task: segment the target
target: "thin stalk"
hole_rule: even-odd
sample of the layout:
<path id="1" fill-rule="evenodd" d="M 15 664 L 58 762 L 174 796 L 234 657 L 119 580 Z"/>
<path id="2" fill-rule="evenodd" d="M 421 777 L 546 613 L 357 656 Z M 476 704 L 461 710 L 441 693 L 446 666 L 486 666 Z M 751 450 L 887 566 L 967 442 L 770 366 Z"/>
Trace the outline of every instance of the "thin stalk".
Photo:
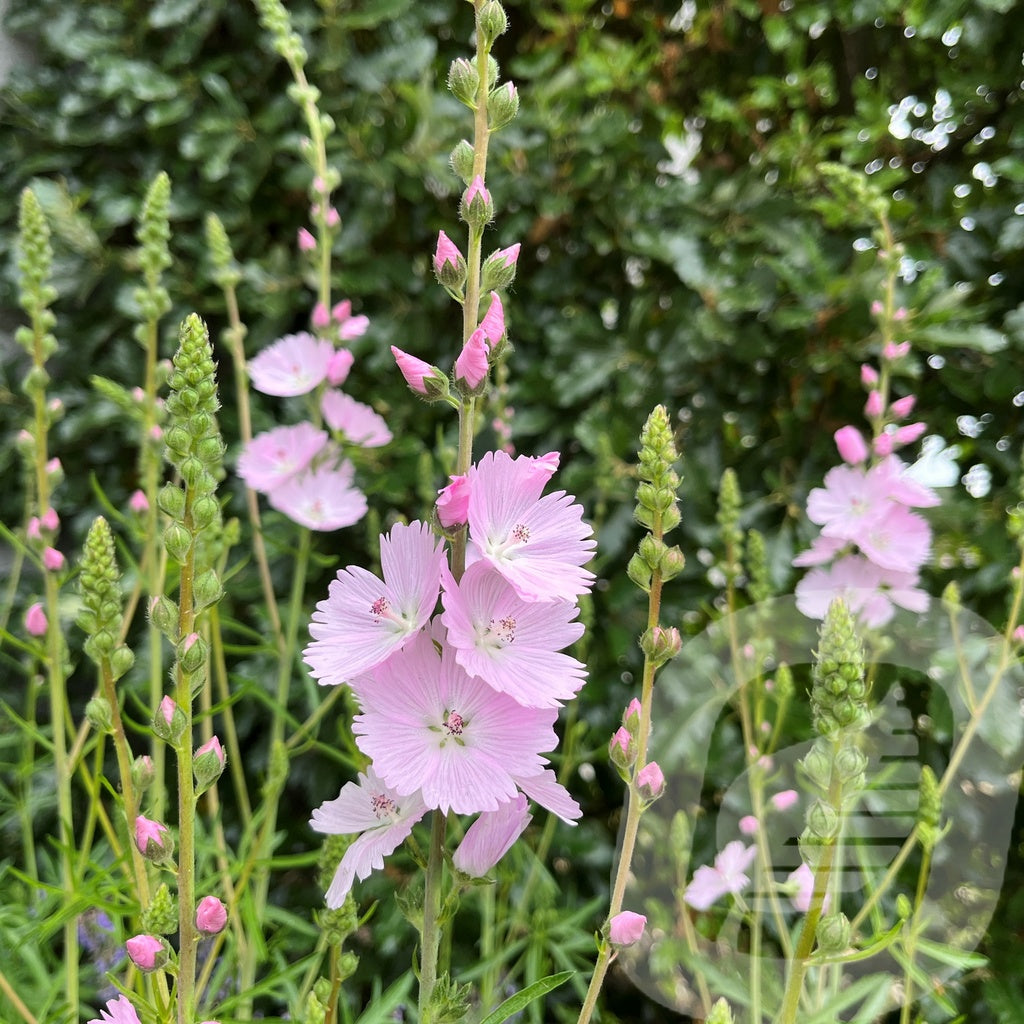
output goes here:
<path id="1" fill-rule="evenodd" d="M 432 815 L 430 846 L 424 893 L 423 924 L 421 935 L 419 1002 L 419 1024 L 431 1024 L 430 1004 L 437 979 L 437 966 L 440 937 L 438 918 L 441 907 L 441 890 L 444 843 L 447 823 L 445 815 L 439 810 L 435 810 Z"/>

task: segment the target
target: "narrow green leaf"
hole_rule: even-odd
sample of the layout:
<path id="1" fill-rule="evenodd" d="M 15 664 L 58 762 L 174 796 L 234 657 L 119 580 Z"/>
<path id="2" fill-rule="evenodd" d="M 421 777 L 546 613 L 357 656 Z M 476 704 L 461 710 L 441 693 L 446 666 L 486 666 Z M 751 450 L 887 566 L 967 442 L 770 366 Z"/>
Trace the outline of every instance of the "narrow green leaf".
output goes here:
<path id="1" fill-rule="evenodd" d="M 502 1003 L 489 1015 L 480 1024 L 500 1024 L 522 1010 L 532 1002 L 565 983 L 571 977 L 574 972 L 564 971 L 538 980 L 520 991 Z"/>

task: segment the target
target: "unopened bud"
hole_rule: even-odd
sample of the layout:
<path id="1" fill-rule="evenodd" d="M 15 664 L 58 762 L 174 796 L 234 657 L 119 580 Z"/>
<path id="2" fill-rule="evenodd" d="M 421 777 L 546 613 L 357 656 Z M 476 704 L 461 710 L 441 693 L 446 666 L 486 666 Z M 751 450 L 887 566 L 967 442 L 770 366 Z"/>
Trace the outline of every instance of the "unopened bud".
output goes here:
<path id="1" fill-rule="evenodd" d="M 657 799 L 665 792 L 665 778 L 657 762 L 652 761 L 647 764 L 637 773 L 636 780 L 637 791 L 642 800 L 651 802 Z"/>
<path id="2" fill-rule="evenodd" d="M 164 545 L 170 557 L 180 564 L 185 564 L 192 545 L 193 539 L 189 531 L 179 523 L 171 522 L 164 532 Z"/>
<path id="3" fill-rule="evenodd" d="M 112 710 L 109 701 L 101 695 L 96 695 L 89 700 L 85 709 L 86 718 L 92 727 L 100 733 L 109 733 L 113 732 Z"/>
<path id="4" fill-rule="evenodd" d="M 218 779 L 224 770 L 226 758 L 218 737 L 214 736 L 194 752 L 193 771 L 197 786 L 197 792 L 203 792 Z"/>
<path id="5" fill-rule="evenodd" d="M 177 640 L 179 610 L 175 602 L 165 596 L 161 595 L 150 601 L 149 611 L 150 621 L 164 634 L 173 640 Z"/>
<path id="6" fill-rule="evenodd" d="M 478 18 L 478 27 L 482 34 L 485 47 L 489 50 L 495 39 L 507 30 L 507 15 L 499 0 L 487 0 L 480 10 Z"/>
<path id="7" fill-rule="evenodd" d="M 183 711 L 170 696 L 164 696 L 153 718 L 153 728 L 156 735 L 160 738 L 175 744 L 181 737 L 187 725 L 187 720 Z"/>
<path id="8" fill-rule="evenodd" d="M 621 769 L 628 769 L 635 763 L 637 755 L 636 740 L 629 730 L 621 726 L 612 736 L 609 745 L 609 758 L 615 766 Z"/>
<path id="9" fill-rule="evenodd" d="M 832 840 L 840 833 L 840 819 L 836 810 L 830 805 L 821 800 L 817 800 L 808 811 L 807 818 L 807 828 L 814 838 L 826 842 Z"/>
<path id="10" fill-rule="evenodd" d="M 456 98 L 471 109 L 475 109 L 477 96 L 480 84 L 479 75 L 475 63 L 465 58 L 456 58 L 450 66 L 447 81 L 448 88 Z"/>
<path id="11" fill-rule="evenodd" d="M 627 574 L 630 580 L 645 592 L 649 592 L 653 575 L 651 568 L 645 559 L 639 553 L 633 555 L 630 560 L 627 567 Z"/>
<path id="12" fill-rule="evenodd" d="M 193 631 L 179 642 L 177 649 L 177 654 L 179 665 L 184 672 L 190 675 L 197 672 L 204 666 L 208 652 L 208 646 L 205 640 L 197 633 Z"/>
<path id="13" fill-rule="evenodd" d="M 110 664 L 111 672 L 115 682 L 122 677 L 130 670 L 134 663 L 135 657 L 133 651 L 124 644 L 114 649 L 110 657 Z"/>
<path id="14" fill-rule="evenodd" d="M 681 637 L 679 631 L 674 627 L 666 629 L 660 626 L 654 626 L 645 631 L 640 640 L 640 646 L 645 655 L 654 663 L 655 667 L 662 665 L 677 655 L 681 648 Z"/>
<path id="15" fill-rule="evenodd" d="M 196 927 L 199 932 L 205 935 L 213 935 L 222 931 L 226 924 L 227 914 L 224 904 L 217 898 L 213 896 L 205 896 L 198 904 L 196 910 Z"/>
<path id="16" fill-rule="evenodd" d="M 152 935 L 141 934 L 128 939 L 126 943 L 126 949 L 132 962 L 137 968 L 146 974 L 159 969 L 167 963 L 170 955 L 170 948 L 164 940 Z"/>
<path id="17" fill-rule="evenodd" d="M 851 926 L 849 920 L 844 914 L 837 912 L 825 916 L 820 919 L 816 931 L 817 944 L 820 951 L 826 954 L 834 954 L 843 952 L 849 947 L 851 931 Z"/>
<path id="18" fill-rule="evenodd" d="M 450 164 L 454 173 L 468 186 L 474 175 L 474 151 L 472 145 L 466 140 L 460 140 L 453 149 L 450 155 Z"/>
<path id="19" fill-rule="evenodd" d="M 134 836 L 136 845 L 140 853 L 147 859 L 157 863 L 161 863 L 169 858 L 173 848 L 173 841 L 167 826 L 160 822 L 139 815 L 135 820 L 134 829 Z"/>
<path id="20" fill-rule="evenodd" d="M 223 591 L 217 573 L 212 569 L 206 569 L 195 579 L 193 587 L 193 597 L 194 609 L 197 611 L 214 603 L 222 596 Z"/>
<path id="21" fill-rule="evenodd" d="M 489 255 L 484 262 L 482 269 L 481 286 L 483 291 L 500 290 L 509 287 L 515 279 L 518 259 L 521 247 L 519 242 L 511 246 L 497 250 Z"/>
<path id="22" fill-rule="evenodd" d="M 520 102 L 518 92 L 512 82 L 506 82 L 489 93 L 488 100 L 488 121 L 490 130 L 494 132 L 506 126 L 517 116 Z"/>
<path id="23" fill-rule="evenodd" d="M 131 769 L 131 776 L 134 787 L 139 791 L 146 789 L 153 781 L 155 777 L 155 770 L 152 758 L 148 755 L 135 757 Z"/>

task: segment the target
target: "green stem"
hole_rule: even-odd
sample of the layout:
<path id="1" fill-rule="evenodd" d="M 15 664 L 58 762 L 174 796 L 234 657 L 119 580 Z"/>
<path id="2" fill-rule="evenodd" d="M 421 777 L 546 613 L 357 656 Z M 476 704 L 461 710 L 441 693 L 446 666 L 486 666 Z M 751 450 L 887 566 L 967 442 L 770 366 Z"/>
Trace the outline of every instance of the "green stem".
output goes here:
<path id="1" fill-rule="evenodd" d="M 439 810 L 435 810 L 432 815 L 430 847 L 425 882 L 419 980 L 419 1024 L 431 1024 L 432 1014 L 430 1005 L 437 979 L 437 968 L 440 933 L 438 922 L 441 905 L 441 890 L 444 844 L 446 829 L 446 816 Z"/>

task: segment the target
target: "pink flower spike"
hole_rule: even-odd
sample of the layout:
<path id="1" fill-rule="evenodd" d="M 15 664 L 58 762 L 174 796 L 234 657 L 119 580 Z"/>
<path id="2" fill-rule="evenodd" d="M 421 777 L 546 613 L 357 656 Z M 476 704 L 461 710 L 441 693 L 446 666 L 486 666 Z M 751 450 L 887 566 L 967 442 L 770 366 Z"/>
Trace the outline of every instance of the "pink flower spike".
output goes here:
<path id="1" fill-rule="evenodd" d="M 433 263 L 435 273 L 440 274 L 445 264 L 450 264 L 454 268 L 458 267 L 459 261 L 463 259 L 461 252 L 443 230 L 439 232 Z"/>
<path id="2" fill-rule="evenodd" d="M 205 935 L 214 935 L 223 930 L 227 921 L 227 911 L 221 900 L 209 894 L 201 900 L 197 906 L 195 922 L 199 932 Z"/>
<path id="3" fill-rule="evenodd" d="M 527 602 L 520 597 L 512 585 L 485 560 L 470 565 L 459 584 L 445 567 L 442 571 L 443 620 L 457 662 L 469 675 L 484 681 L 497 692 L 507 694 L 524 707 L 555 708 L 575 695 L 586 680 L 586 667 L 568 655 L 559 652 L 581 638 L 584 626 L 575 620 L 579 610 L 573 602 Z"/>
<path id="4" fill-rule="evenodd" d="M 284 426 L 259 434 L 246 445 L 238 459 L 237 472 L 248 488 L 263 493 L 273 492 L 309 467 L 314 458 L 323 450 L 329 439 L 326 432 L 318 429 L 308 422 L 303 422 L 293 426 Z"/>
<path id="5" fill-rule="evenodd" d="M 36 637 L 41 637 L 46 634 L 48 627 L 48 620 L 42 605 L 40 602 L 34 602 L 27 610 L 25 616 L 25 628 L 29 635 Z"/>
<path id="6" fill-rule="evenodd" d="M 895 433 L 895 441 L 899 444 L 911 444 L 918 440 L 923 434 L 927 428 L 925 423 L 921 422 L 900 426 Z"/>
<path id="7" fill-rule="evenodd" d="M 330 315 L 324 303 L 318 302 L 315 306 L 311 316 L 311 322 L 314 328 L 321 330 L 329 326 L 331 320 Z"/>
<path id="8" fill-rule="evenodd" d="M 463 474 L 450 477 L 451 483 L 439 491 L 436 506 L 438 520 L 444 528 L 449 529 L 462 526 L 467 522 L 470 491 L 468 477 Z"/>
<path id="9" fill-rule="evenodd" d="M 562 490 L 540 497 L 544 482 L 533 461 L 522 457 L 515 459 L 503 452 L 488 452 L 470 471 L 469 531 L 471 540 L 479 554 L 507 579 L 525 601 L 571 601 L 589 590 L 595 577 L 581 566 L 589 560 L 595 547 L 591 527 L 582 520 L 582 508 Z"/>
<path id="10" fill-rule="evenodd" d="M 133 492 L 129 499 L 129 506 L 130 510 L 138 515 L 143 515 L 148 512 L 150 506 L 147 496 L 140 488 Z"/>
<path id="11" fill-rule="evenodd" d="M 388 536 L 381 539 L 381 561 L 383 582 L 361 566 L 351 565 L 340 571 L 329 587 L 328 597 L 317 605 L 309 628 L 314 641 L 305 648 L 304 659 L 314 677 L 323 685 L 336 685 L 359 677 L 389 658 L 426 624 L 434 610 L 440 589 L 441 570 L 447 559 L 443 543 L 437 541 L 427 524 L 416 522 L 410 525 L 396 524 Z"/>
<path id="12" fill-rule="evenodd" d="M 53 572 L 59 571 L 63 569 L 65 565 L 65 558 L 60 551 L 52 547 L 48 547 L 43 550 L 42 559 L 43 565 L 46 570 Z"/>
<path id="13" fill-rule="evenodd" d="M 292 397 L 312 392 L 325 378 L 335 350 L 331 342 L 325 339 L 318 339 L 306 331 L 283 337 L 266 348 L 248 363 L 248 368 L 252 386 L 262 393 L 279 397 Z"/>
<path id="14" fill-rule="evenodd" d="M 483 382 L 487 375 L 488 368 L 487 349 L 483 328 L 477 328 L 465 344 L 455 364 L 455 375 L 456 381 L 461 382 L 469 389 L 475 389 Z"/>
<path id="15" fill-rule="evenodd" d="M 779 792 L 773 795 L 770 802 L 775 809 L 781 812 L 785 812 L 794 806 L 798 802 L 799 796 L 795 790 L 790 789 Z"/>
<path id="16" fill-rule="evenodd" d="M 269 494 L 269 501 L 272 507 L 283 513 L 294 522 L 316 531 L 327 532 L 350 526 L 362 519 L 368 508 L 364 493 L 353 485 L 354 468 L 350 462 L 344 462 L 340 466 L 324 465 L 289 479 Z"/>
<path id="17" fill-rule="evenodd" d="M 869 417 L 875 417 L 880 416 L 884 408 L 881 393 L 876 390 L 872 390 L 869 394 L 864 409 L 864 414 Z"/>
<path id="18" fill-rule="evenodd" d="M 622 911 L 610 919 L 609 926 L 609 941 L 618 948 L 624 948 L 632 945 L 639 941 L 643 934 L 647 921 L 646 916 L 630 911 Z"/>
<path id="19" fill-rule="evenodd" d="M 857 465 L 864 462 L 870 453 L 868 446 L 861 433 L 852 426 L 844 426 L 835 432 L 834 439 L 839 453 L 844 462 L 853 465 Z"/>
<path id="20" fill-rule="evenodd" d="M 419 394 L 426 395 L 427 389 L 424 383 L 425 378 L 439 373 L 432 365 L 397 348 L 392 345 L 391 351 L 402 374 L 410 388 Z"/>
<path id="21" fill-rule="evenodd" d="M 916 403 L 916 395 L 909 395 L 892 402 L 890 406 L 890 414 L 897 419 L 903 419 L 911 414 Z"/>
<path id="22" fill-rule="evenodd" d="M 486 314 L 481 321 L 479 327 L 484 333 L 491 349 L 497 344 L 505 334 L 505 322 L 503 305 L 497 292 L 492 291 L 490 305 Z"/>
<path id="23" fill-rule="evenodd" d="M 167 951 L 162 941 L 157 936 L 141 934 L 126 940 L 126 949 L 131 960 L 142 972 L 149 972 L 155 970 L 167 960 Z"/>
<path id="24" fill-rule="evenodd" d="M 347 378 L 354 361 L 354 355 L 347 349 L 337 349 L 333 355 L 328 365 L 326 379 L 328 384 L 332 387 L 339 387 Z"/>
<path id="25" fill-rule="evenodd" d="M 316 239 L 310 231 L 305 228 L 300 228 L 297 235 L 298 241 L 298 247 L 301 252 L 309 252 L 314 251 L 317 247 L 317 243 Z"/>
<path id="26" fill-rule="evenodd" d="M 335 390 L 329 390 L 324 393 L 321 403 L 321 410 L 325 421 L 332 430 L 341 433 L 347 442 L 366 448 L 378 447 L 388 444 L 392 439 L 392 435 L 385 422 L 371 407 L 357 401 L 343 392 Z"/>
<path id="27" fill-rule="evenodd" d="M 99 1018 L 94 1018 L 86 1024 L 141 1024 L 140 1019 L 133 1005 L 126 996 L 120 995 L 116 999 L 112 999 L 107 1002 L 105 1010 L 101 1010 Z"/>
<path id="28" fill-rule="evenodd" d="M 477 878 L 485 877 L 500 860 L 525 830 L 533 817 L 528 810 L 527 798 L 520 793 L 513 799 L 499 806 L 497 810 L 482 813 L 469 828 L 453 856 L 454 866 L 464 874 Z"/>
<path id="29" fill-rule="evenodd" d="M 740 818 L 738 824 L 739 831 L 744 835 L 749 837 L 757 834 L 760 828 L 760 824 L 756 816 L 752 815 L 747 815 Z"/>
<path id="30" fill-rule="evenodd" d="M 368 317 L 363 315 L 349 317 L 340 327 L 339 336 L 343 341 L 348 341 L 366 334 L 370 322 Z"/>
<path id="31" fill-rule="evenodd" d="M 343 905 L 355 878 L 363 880 L 374 870 L 383 868 L 385 856 L 389 855 L 411 834 L 413 827 L 426 813 L 427 806 L 418 792 L 403 797 L 381 780 L 371 766 L 353 782 L 346 783 L 336 799 L 324 803 L 313 812 L 310 825 L 317 832 L 335 835 L 361 833 L 346 850 L 336 870 L 326 896 L 327 907 L 335 910 Z"/>
<path id="32" fill-rule="evenodd" d="M 723 896 L 730 893 L 739 894 L 751 881 L 745 873 L 756 855 L 756 846 L 745 847 L 741 840 L 733 840 L 716 857 L 713 867 L 699 866 L 684 893 L 684 901 L 697 910 L 706 911 Z"/>

